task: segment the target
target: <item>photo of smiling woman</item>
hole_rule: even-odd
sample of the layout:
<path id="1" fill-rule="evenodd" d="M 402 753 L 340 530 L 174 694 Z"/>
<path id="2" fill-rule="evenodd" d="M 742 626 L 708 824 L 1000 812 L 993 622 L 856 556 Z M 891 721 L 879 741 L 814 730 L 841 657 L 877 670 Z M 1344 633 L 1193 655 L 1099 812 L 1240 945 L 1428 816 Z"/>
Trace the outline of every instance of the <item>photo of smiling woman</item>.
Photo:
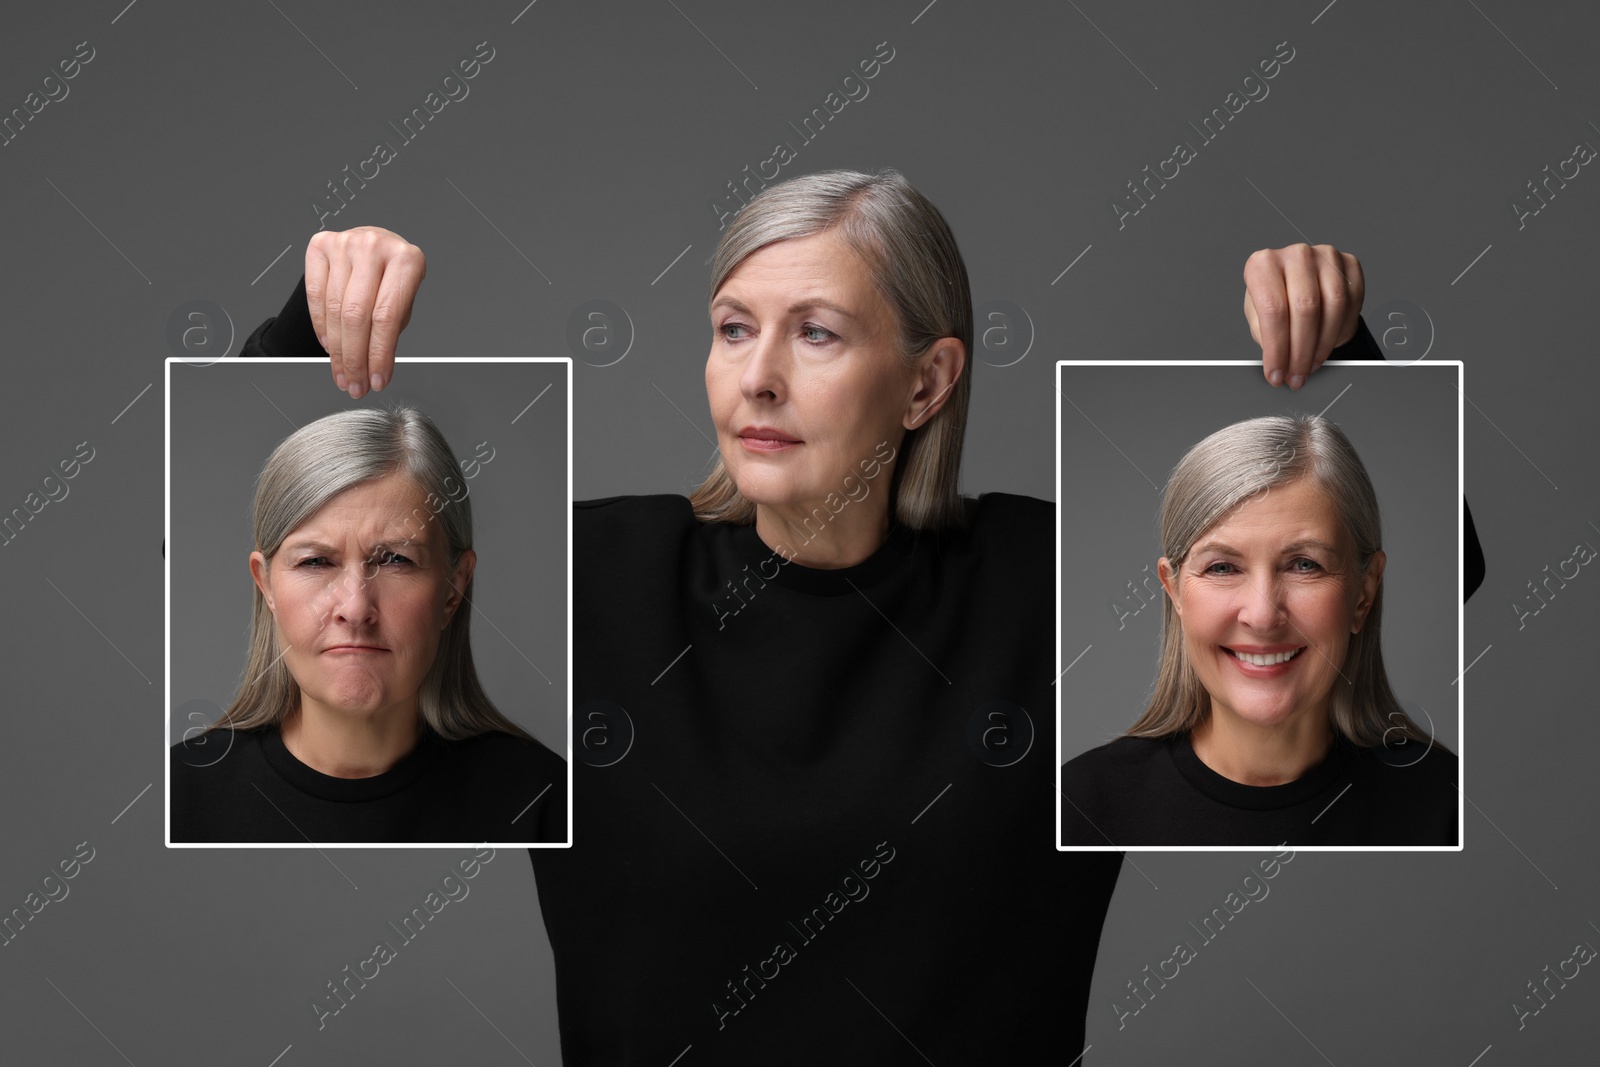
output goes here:
<path id="1" fill-rule="evenodd" d="M 413 407 L 342 410 L 307 424 L 278 444 L 259 473 L 251 516 L 256 549 L 248 555 L 254 605 L 244 682 L 216 724 L 170 748 L 172 842 L 389 843 L 555 842 L 566 841 L 566 762 L 499 712 L 478 683 L 468 629 L 476 564 L 471 506 L 455 455 L 431 419 Z M 541 802 L 526 811 L 532 783 L 548 783 Z"/>
<path id="2" fill-rule="evenodd" d="M 1160 510 L 1159 582 L 1164 593 L 1158 678 L 1146 710 L 1123 736 L 1070 760 L 1062 769 L 1062 832 L 1065 845 L 1393 845 L 1451 846 L 1457 843 L 1457 758 L 1408 716 L 1390 688 L 1380 647 L 1385 564 L 1377 496 L 1364 465 L 1341 428 L 1322 416 L 1267 416 L 1235 423 L 1211 434 L 1186 452 L 1167 482 Z"/>
<path id="3" fill-rule="evenodd" d="M 1034 1063 L 1079 1057 L 1098 941 L 1122 858 L 1060 855 L 1052 846 L 1054 765 L 1039 737 L 1051 708 L 1054 508 L 1049 500 L 998 491 L 964 497 L 958 487 L 971 384 L 973 312 L 966 265 L 943 215 L 897 172 L 818 171 L 765 187 L 727 223 L 709 263 L 703 408 L 685 398 L 673 404 L 717 452 L 692 491 L 582 499 L 574 513 L 575 846 L 531 854 L 539 903 L 554 955 L 564 1063 L 669 1062 L 687 1051 L 726 1062 L 906 1062 L 906 1033 L 942 1063 Z M 313 237 L 303 286 L 252 336 L 244 354 L 319 356 L 353 398 L 389 383 L 396 331 L 342 314 L 346 302 L 404 322 L 421 279 L 421 251 L 389 231 L 364 228 Z M 1272 374 L 1301 379 L 1358 329 L 1359 286 L 1325 316 L 1307 248 L 1304 270 L 1261 271 L 1257 296 L 1286 287 L 1313 296 Z M 607 415 L 632 438 L 641 414 Z M 641 388 L 654 417 L 666 390 Z"/>

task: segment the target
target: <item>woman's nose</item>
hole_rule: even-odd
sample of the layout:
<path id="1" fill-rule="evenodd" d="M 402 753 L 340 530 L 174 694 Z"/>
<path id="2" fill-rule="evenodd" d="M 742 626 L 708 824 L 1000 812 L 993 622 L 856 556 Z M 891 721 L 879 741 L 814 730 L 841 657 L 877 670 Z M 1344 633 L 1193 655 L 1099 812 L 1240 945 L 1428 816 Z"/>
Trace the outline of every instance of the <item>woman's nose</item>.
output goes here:
<path id="1" fill-rule="evenodd" d="M 1266 632 L 1281 626 L 1287 618 L 1284 598 L 1285 590 L 1276 575 L 1250 582 L 1244 593 L 1242 602 L 1239 607 L 1239 620 L 1251 629 Z"/>
<path id="2" fill-rule="evenodd" d="M 370 578 L 376 569 L 363 564 L 342 571 L 324 592 L 328 605 L 322 614 L 324 622 L 334 620 L 353 625 L 369 625 L 375 621 L 376 609 L 376 585 Z"/>
<path id="3" fill-rule="evenodd" d="M 782 401 L 786 395 L 787 351 L 781 338 L 769 332 L 755 339 L 751 344 L 748 356 L 742 371 L 740 383 L 743 394 L 747 399 L 753 400 L 764 395 L 775 401 Z"/>

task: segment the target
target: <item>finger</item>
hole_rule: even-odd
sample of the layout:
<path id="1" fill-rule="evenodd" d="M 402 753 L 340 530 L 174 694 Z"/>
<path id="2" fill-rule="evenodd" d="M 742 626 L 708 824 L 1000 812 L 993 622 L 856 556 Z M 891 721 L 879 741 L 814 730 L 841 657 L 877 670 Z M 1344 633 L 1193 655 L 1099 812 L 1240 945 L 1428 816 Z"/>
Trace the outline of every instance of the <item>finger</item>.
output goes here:
<path id="1" fill-rule="evenodd" d="M 1321 294 L 1315 262 L 1317 257 L 1308 244 L 1299 244 L 1286 249 L 1283 264 L 1289 319 L 1290 348 L 1286 380 L 1291 389 L 1300 389 L 1310 372 L 1320 330 Z"/>
<path id="2" fill-rule="evenodd" d="M 377 298 L 384 266 L 382 262 L 364 254 L 352 265 L 351 274 L 345 288 L 340 313 L 343 360 L 351 397 L 359 399 L 369 388 L 371 369 L 368 354 L 373 311 Z"/>
<path id="3" fill-rule="evenodd" d="M 340 246 L 330 256 L 330 270 L 324 302 L 327 348 L 336 374 L 344 377 L 346 390 L 354 380 L 349 363 L 349 356 L 344 346 L 342 309 L 344 294 L 352 268 L 348 251 Z"/>
<path id="4" fill-rule="evenodd" d="M 1350 322 L 1349 312 L 1351 300 L 1341 255 L 1332 246 L 1323 245 L 1315 247 L 1317 276 L 1321 297 L 1321 316 L 1315 351 L 1310 370 L 1314 371 L 1329 358 L 1334 348 L 1346 339 L 1345 332 Z"/>
<path id="5" fill-rule="evenodd" d="M 423 277 L 425 266 L 421 252 L 410 245 L 387 262 L 373 309 L 368 361 L 371 388 L 376 391 L 392 380 L 398 337 L 409 321 L 412 307 Z"/>
<path id="6" fill-rule="evenodd" d="M 325 294 L 330 265 L 326 249 L 327 236 L 324 231 L 313 235 L 308 244 L 305 257 L 305 288 L 309 314 L 315 335 L 326 350 L 326 335 Z M 344 388 L 342 382 L 339 387 Z"/>
<path id="7" fill-rule="evenodd" d="M 1350 306 L 1348 310 L 1346 329 L 1341 334 L 1340 344 L 1348 342 L 1355 334 L 1361 310 L 1364 305 L 1365 287 L 1363 270 L 1357 257 L 1347 253 L 1340 253 L 1344 264 L 1344 275 L 1350 295 Z"/>
<path id="8" fill-rule="evenodd" d="M 1286 308 L 1286 294 L 1281 267 L 1273 250 L 1259 250 L 1247 259 L 1243 277 L 1247 286 L 1247 300 L 1254 313 L 1252 332 L 1262 349 L 1264 375 L 1274 387 L 1283 383 L 1289 363 L 1289 324 Z"/>

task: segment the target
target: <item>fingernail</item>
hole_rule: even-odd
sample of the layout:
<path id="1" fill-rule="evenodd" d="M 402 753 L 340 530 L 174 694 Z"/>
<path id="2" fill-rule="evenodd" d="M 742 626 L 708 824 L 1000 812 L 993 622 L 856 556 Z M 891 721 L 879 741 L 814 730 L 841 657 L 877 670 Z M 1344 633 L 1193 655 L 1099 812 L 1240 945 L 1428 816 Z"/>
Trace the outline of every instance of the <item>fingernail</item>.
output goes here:
<path id="1" fill-rule="evenodd" d="M 1283 372 L 1275 369 L 1269 373 L 1268 377 L 1270 382 L 1273 387 L 1277 387 L 1282 384 L 1283 378 Z"/>
<path id="2" fill-rule="evenodd" d="M 383 376 L 378 373 L 374 373 L 371 377 L 371 387 L 372 391 L 379 391 L 383 388 L 384 382 Z"/>
<path id="3" fill-rule="evenodd" d="M 1305 379 L 1303 375 L 1296 374 L 1289 378 L 1289 385 L 1291 389 L 1296 390 L 1300 389 L 1304 383 Z"/>
<path id="4" fill-rule="evenodd" d="M 350 396 L 354 399 L 359 399 L 362 395 L 364 391 L 364 387 L 361 382 L 357 381 L 350 384 L 349 391 Z"/>
<path id="5" fill-rule="evenodd" d="M 345 374 L 341 371 L 335 373 L 336 384 L 341 391 L 347 390 L 349 384 Z"/>

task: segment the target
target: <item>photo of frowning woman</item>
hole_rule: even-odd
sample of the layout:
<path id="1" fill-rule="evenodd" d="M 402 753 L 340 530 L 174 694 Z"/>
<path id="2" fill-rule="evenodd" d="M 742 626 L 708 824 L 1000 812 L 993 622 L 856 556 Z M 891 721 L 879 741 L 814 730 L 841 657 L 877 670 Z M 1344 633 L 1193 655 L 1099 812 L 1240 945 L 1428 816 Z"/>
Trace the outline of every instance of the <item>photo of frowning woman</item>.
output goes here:
<path id="1" fill-rule="evenodd" d="M 572 850 L 532 854 L 538 900 L 554 955 L 563 1060 L 570 1065 L 670 1061 L 689 1045 L 723 1062 L 905 1062 L 907 1033 L 942 1062 L 1032 1063 L 1079 1057 L 1099 935 L 1122 859 L 1059 854 L 1052 846 L 1054 766 L 1040 737 L 1053 702 L 1054 504 L 1002 491 L 965 496 L 958 489 L 971 386 L 973 311 L 966 265 L 942 213 L 898 172 L 817 171 L 767 186 L 727 223 L 712 255 L 705 302 L 704 404 L 679 408 L 709 419 L 714 464 L 693 491 L 581 499 L 574 512 L 574 730 L 580 734 Z M 368 228 L 314 237 L 302 287 L 251 337 L 244 354 L 316 356 L 355 402 L 391 380 L 397 325 L 407 320 L 423 269 L 420 251 L 391 232 Z M 1342 274 L 1306 248 L 1263 263 L 1251 291 L 1271 306 L 1296 310 L 1271 328 L 1274 383 L 1302 379 L 1359 329 L 1360 275 L 1353 257 L 1334 255 Z M 610 413 L 616 435 L 636 439 L 640 413 Z M 1335 285 L 1344 296 L 1335 312 L 1319 301 Z M 384 314 L 347 316 L 345 304 Z"/>
<path id="2" fill-rule="evenodd" d="M 1270 416 L 1238 422 L 1208 436 L 1185 453 L 1167 482 L 1160 510 L 1159 580 L 1165 593 L 1159 671 L 1150 703 L 1125 735 L 1068 761 L 1062 769 L 1062 836 L 1065 845 L 1453 845 L 1457 844 L 1457 758 L 1408 717 L 1390 688 L 1380 647 L 1385 566 L 1377 495 L 1364 465 L 1340 427 L 1320 416 Z"/>
<path id="3" fill-rule="evenodd" d="M 171 838 L 174 843 L 392 843 L 561 842 L 566 840 L 566 761 L 501 714 L 480 685 L 471 654 L 469 623 L 476 564 L 471 505 L 451 446 L 427 415 L 404 405 L 336 412 L 305 425 L 278 444 L 259 473 L 252 510 L 254 544 L 247 563 L 254 588 L 248 660 L 237 695 L 215 724 L 170 748 Z"/>

